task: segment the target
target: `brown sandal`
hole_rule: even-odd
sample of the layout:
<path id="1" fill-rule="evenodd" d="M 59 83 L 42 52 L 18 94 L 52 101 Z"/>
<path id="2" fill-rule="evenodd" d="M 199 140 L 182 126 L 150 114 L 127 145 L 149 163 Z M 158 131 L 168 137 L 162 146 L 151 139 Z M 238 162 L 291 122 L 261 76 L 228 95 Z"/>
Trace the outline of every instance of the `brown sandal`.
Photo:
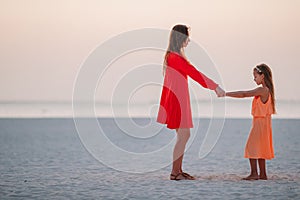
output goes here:
<path id="1" fill-rule="evenodd" d="M 188 178 L 188 180 L 195 180 L 196 178 L 185 172 L 182 172 L 182 175 Z"/>
<path id="2" fill-rule="evenodd" d="M 175 181 L 180 180 L 194 180 L 196 179 L 187 173 L 181 172 L 183 173 L 178 173 L 177 175 L 171 174 L 170 175 L 170 180 L 177 180 Z"/>
<path id="3" fill-rule="evenodd" d="M 182 180 L 188 180 L 186 179 L 188 178 L 181 173 L 176 174 L 178 175 L 170 174 L 170 180 L 177 180 L 175 181 Z"/>

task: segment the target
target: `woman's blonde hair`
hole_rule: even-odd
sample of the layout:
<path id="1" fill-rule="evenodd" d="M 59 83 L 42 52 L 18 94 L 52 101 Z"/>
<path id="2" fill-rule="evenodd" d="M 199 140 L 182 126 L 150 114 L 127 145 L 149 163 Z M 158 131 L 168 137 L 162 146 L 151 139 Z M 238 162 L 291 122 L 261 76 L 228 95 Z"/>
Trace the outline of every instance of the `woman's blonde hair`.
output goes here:
<path id="1" fill-rule="evenodd" d="M 178 24 L 173 27 L 170 34 L 169 43 L 165 56 L 164 60 L 163 69 L 163 74 L 165 74 L 165 72 L 167 64 L 167 59 L 170 52 L 175 52 L 179 54 L 181 54 L 181 50 L 183 46 L 183 44 L 187 39 L 189 36 L 189 28 L 185 25 Z"/>

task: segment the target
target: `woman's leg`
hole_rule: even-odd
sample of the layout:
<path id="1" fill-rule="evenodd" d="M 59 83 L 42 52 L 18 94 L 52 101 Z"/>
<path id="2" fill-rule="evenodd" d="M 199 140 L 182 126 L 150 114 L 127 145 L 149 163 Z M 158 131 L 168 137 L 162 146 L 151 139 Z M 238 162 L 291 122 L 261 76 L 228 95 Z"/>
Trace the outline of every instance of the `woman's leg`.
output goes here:
<path id="1" fill-rule="evenodd" d="M 252 158 L 249 159 L 251 170 L 251 172 L 249 176 L 245 178 L 242 179 L 246 180 L 258 180 L 257 165 L 257 159 L 250 159 Z"/>
<path id="2" fill-rule="evenodd" d="M 185 147 L 188 140 L 190 136 L 190 129 L 188 128 L 178 128 L 180 129 L 176 129 L 177 137 L 176 143 L 174 147 L 173 154 L 173 161 L 172 174 L 175 175 L 176 175 L 182 172 L 182 163 Z"/>
<path id="3" fill-rule="evenodd" d="M 258 159 L 258 161 L 260 172 L 259 179 L 267 180 L 266 168 L 265 159 Z"/>

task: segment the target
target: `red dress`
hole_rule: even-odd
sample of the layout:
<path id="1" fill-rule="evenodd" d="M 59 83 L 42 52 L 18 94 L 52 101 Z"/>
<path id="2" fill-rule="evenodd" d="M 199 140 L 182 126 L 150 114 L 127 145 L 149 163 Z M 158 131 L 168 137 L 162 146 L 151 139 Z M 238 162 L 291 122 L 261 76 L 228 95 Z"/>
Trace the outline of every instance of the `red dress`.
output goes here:
<path id="1" fill-rule="evenodd" d="M 168 125 L 166 126 L 171 129 L 184 128 L 192 128 L 193 126 L 191 110 L 187 76 L 189 76 L 194 80 L 204 87 L 212 90 L 216 89 L 218 85 L 213 81 L 200 72 L 184 58 L 180 55 L 174 52 L 170 52 L 168 56 L 166 62 L 167 66 L 164 78 L 164 83 L 163 87 L 160 101 L 160 105 L 157 118 L 157 122 Z"/>

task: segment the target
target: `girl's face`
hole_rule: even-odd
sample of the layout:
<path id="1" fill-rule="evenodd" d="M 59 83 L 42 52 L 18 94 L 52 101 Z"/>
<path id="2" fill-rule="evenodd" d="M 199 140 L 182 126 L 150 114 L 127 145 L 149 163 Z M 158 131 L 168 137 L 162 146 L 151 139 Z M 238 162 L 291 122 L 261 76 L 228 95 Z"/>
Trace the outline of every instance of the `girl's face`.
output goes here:
<path id="1" fill-rule="evenodd" d="M 256 72 L 258 71 L 254 70 L 253 72 L 254 80 L 258 86 L 259 85 L 262 84 L 264 79 L 264 74 L 260 74 Z"/>
<path id="2" fill-rule="evenodd" d="M 183 47 L 187 47 L 187 46 L 190 41 L 189 37 L 188 36 L 186 40 L 183 44 Z"/>

